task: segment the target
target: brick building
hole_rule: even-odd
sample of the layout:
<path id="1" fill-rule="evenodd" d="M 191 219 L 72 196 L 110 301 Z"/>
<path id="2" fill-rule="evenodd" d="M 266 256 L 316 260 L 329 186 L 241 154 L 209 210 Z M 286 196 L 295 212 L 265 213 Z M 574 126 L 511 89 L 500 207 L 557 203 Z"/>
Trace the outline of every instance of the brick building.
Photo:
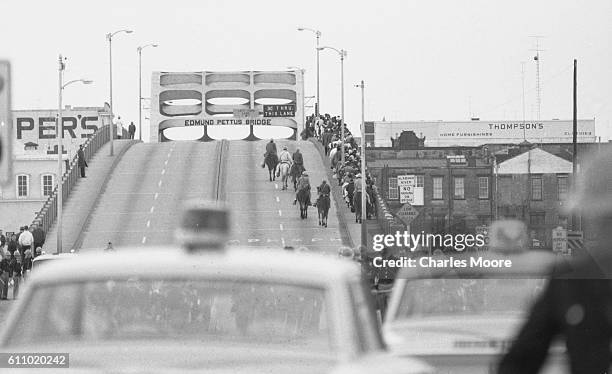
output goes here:
<path id="1" fill-rule="evenodd" d="M 562 209 L 570 189 L 570 177 L 572 173 L 572 163 L 565 159 L 554 155 L 539 148 L 533 148 L 521 154 L 496 164 L 494 171 L 494 206 L 495 212 L 494 217 L 498 219 L 507 218 L 519 219 L 526 223 L 532 243 L 532 247 L 552 249 L 552 229 L 559 227 L 568 228 L 569 219 Z"/>

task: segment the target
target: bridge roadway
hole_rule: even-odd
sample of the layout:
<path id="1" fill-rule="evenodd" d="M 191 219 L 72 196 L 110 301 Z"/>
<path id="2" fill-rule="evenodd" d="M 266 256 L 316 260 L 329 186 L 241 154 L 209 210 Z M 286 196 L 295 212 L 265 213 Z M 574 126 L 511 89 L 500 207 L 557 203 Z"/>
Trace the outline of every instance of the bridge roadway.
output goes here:
<path id="1" fill-rule="evenodd" d="M 293 205 L 294 193 L 292 188 L 282 192 L 280 181 L 268 182 L 268 170 L 261 167 L 266 141 L 248 142 L 244 141 L 188 142 L 177 141 L 164 143 L 143 143 L 132 146 L 126 153 L 113 172 L 77 243 L 81 250 L 103 248 L 109 240 L 114 247 L 160 245 L 173 243 L 173 231 L 176 226 L 182 202 L 194 198 L 215 199 L 218 185 L 219 197 L 227 202 L 232 212 L 232 232 L 229 244 L 257 248 L 268 247 L 281 248 L 285 246 L 306 247 L 310 250 L 335 254 L 341 242 L 335 204 L 333 200 L 329 215 L 328 228 L 319 227 L 315 208 L 309 209 L 309 217 L 305 220 L 300 219 L 298 206 Z M 277 141 L 279 152 L 285 144 L 292 154 L 298 147 L 304 155 L 305 165 L 309 173 L 314 191 L 325 176 L 324 166 L 319 154 L 310 142 Z M 317 197 L 313 191 L 312 199 Z M 219 153 L 222 149 L 220 164 Z"/>

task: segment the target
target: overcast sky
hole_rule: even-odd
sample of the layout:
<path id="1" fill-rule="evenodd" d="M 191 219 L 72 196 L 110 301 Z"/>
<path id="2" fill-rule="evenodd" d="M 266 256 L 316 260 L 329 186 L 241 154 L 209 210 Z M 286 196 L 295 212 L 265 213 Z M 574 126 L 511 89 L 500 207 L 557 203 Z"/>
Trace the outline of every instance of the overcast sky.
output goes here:
<path id="1" fill-rule="evenodd" d="M 567 0 L 457 1 L 202 1 L 158 1 L 136 2 L 107 0 L 103 2 L 69 1 L 21 1 L 1 2 L 0 58 L 9 58 L 13 65 L 14 109 L 51 108 L 57 107 L 57 57 L 59 52 L 68 57 L 65 79 L 87 78 L 96 81 L 92 86 L 72 86 L 65 91 L 64 103 L 75 106 L 101 106 L 108 98 L 108 46 L 104 34 L 124 28 L 134 29 L 135 33 L 117 35 L 113 42 L 115 112 L 127 121 L 137 122 L 138 99 L 137 46 L 153 42 L 161 46 L 143 51 L 143 93 L 150 96 L 150 74 L 152 70 L 185 71 L 279 70 L 291 65 L 306 68 L 306 96 L 316 94 L 315 34 L 295 30 L 301 25 L 322 31 L 321 44 L 347 49 L 345 64 L 345 108 L 347 120 L 356 130 L 361 117 L 360 92 L 354 85 L 363 78 L 366 84 L 366 120 L 463 120 L 473 116 L 491 120 L 522 119 L 521 62 L 525 61 L 526 119 L 535 119 L 535 86 L 534 35 L 541 35 L 542 119 L 570 119 L 572 114 L 572 66 L 574 58 L 578 59 L 579 99 L 579 118 L 596 118 L 597 134 L 606 139 L 612 136 L 612 0 L 571 1 Z M 332 51 L 321 51 L 321 108 L 323 112 L 340 114 L 340 68 L 338 55 Z"/>

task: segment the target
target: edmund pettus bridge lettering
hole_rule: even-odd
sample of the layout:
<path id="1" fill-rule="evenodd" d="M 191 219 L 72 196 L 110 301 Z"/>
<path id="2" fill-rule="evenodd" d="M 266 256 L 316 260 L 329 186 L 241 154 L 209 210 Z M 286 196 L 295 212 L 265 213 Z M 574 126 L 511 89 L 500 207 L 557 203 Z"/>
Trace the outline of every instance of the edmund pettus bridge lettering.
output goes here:
<path id="1" fill-rule="evenodd" d="M 261 126 L 271 125 L 271 119 L 258 119 L 252 118 L 250 119 L 188 119 L 184 120 L 184 126 L 196 126 L 219 125 L 263 125 Z"/>

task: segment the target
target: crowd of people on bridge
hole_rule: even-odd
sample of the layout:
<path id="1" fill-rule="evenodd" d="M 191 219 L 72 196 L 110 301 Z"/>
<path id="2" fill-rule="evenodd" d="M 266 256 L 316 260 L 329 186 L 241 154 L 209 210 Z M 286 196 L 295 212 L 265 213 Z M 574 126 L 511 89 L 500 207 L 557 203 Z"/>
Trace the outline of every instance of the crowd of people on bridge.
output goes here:
<path id="1" fill-rule="evenodd" d="M 10 232 L 5 233 L 0 229 L 0 300 L 8 300 L 10 286 L 12 286 L 12 298 L 14 299 L 18 296 L 20 283 L 22 278 L 26 277 L 32 267 L 32 263 L 34 258 L 42 254 L 42 248 L 44 244 L 46 235 L 43 229 L 37 224 L 33 224 L 29 227 L 25 226 L 20 227 L 20 231 L 15 233 Z"/>
<path id="2" fill-rule="evenodd" d="M 320 141 L 325 150 L 325 155 L 329 157 L 331 166 L 334 171 L 334 176 L 337 180 L 338 184 L 342 189 L 343 195 L 347 205 L 353 212 L 361 207 L 355 205 L 360 204 L 361 186 L 361 160 L 362 156 L 361 151 L 351 132 L 343 121 L 338 117 L 327 114 L 317 116 L 314 114 L 307 117 L 305 129 L 302 133 L 303 140 L 314 136 Z M 370 174 L 366 172 L 366 190 L 367 218 L 370 219 L 376 216 L 376 208 L 374 190 L 373 188 L 374 182 Z M 344 162 L 342 162 L 342 147 L 344 144 Z M 342 141 L 342 126 L 344 126 L 344 141 Z M 360 218 L 356 220 L 360 223 Z"/>

